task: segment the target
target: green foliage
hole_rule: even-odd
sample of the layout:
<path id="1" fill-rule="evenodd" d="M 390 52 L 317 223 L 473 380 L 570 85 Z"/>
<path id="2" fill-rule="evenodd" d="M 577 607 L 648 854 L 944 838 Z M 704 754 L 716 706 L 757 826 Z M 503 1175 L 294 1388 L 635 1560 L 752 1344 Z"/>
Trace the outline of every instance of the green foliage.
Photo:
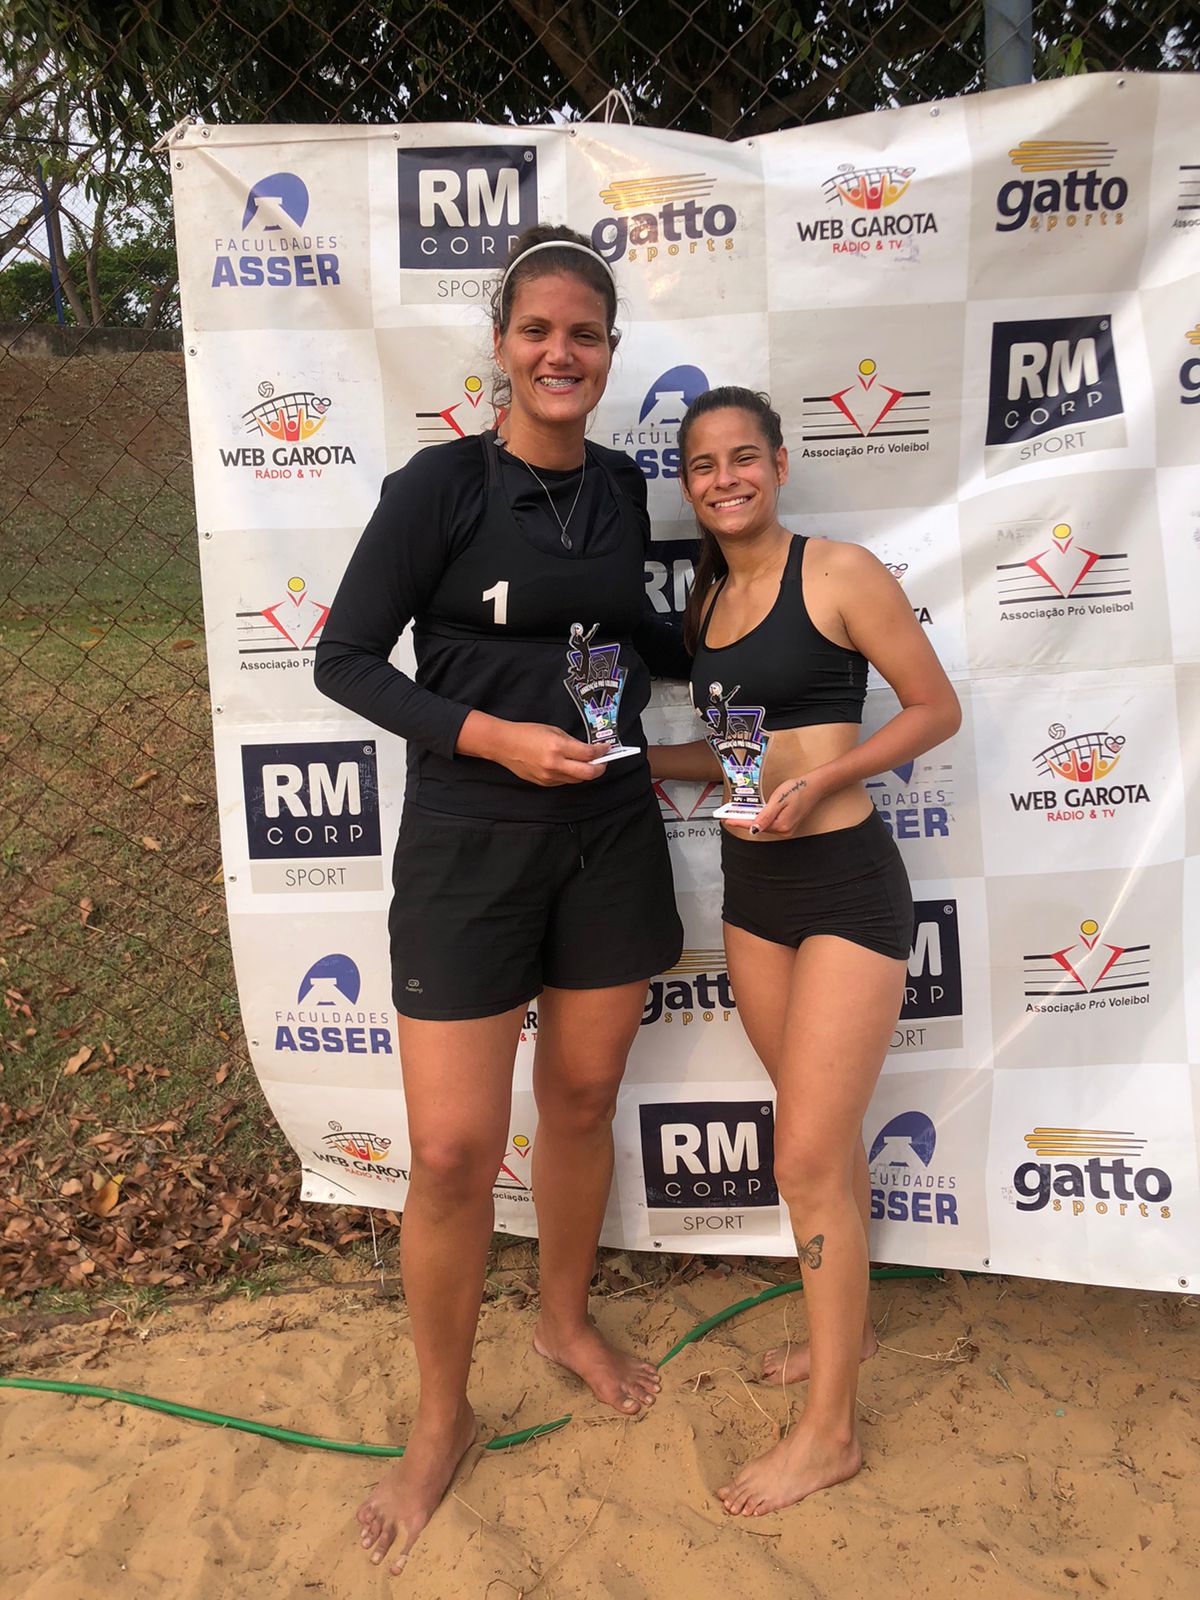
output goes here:
<path id="1" fill-rule="evenodd" d="M 100 325 L 116 327 L 145 327 L 154 292 L 162 282 L 173 283 L 177 271 L 174 251 L 170 243 L 142 235 L 131 235 L 118 245 L 102 244 L 96 255 L 96 273 L 100 302 Z M 0 323 L 31 323 L 57 320 L 49 264 L 25 259 L 0 270 Z M 161 328 L 179 326 L 179 307 L 177 297 L 166 298 L 154 325 Z M 84 252 L 77 250 L 69 253 L 66 266 L 77 282 L 87 276 Z M 78 320 L 69 302 L 64 300 L 65 322 L 74 326 Z"/>

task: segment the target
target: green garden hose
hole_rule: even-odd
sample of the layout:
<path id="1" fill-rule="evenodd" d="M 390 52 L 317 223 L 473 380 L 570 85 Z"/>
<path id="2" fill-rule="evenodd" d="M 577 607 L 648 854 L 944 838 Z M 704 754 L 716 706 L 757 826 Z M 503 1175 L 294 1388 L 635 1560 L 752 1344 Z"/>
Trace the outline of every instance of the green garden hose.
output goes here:
<path id="1" fill-rule="evenodd" d="M 356 1443 L 328 1439 L 246 1419 L 238 1418 L 147 1395 L 90 1384 L 22 1377 L 0 1377 L 0 1387 L 85 1396 L 114 1401 L 305 1447 L 376 1457 L 403 1456 L 405 1447 Z M 779 1296 L 802 1290 L 802 1281 L 776 1285 L 728 1307 L 696 1325 L 657 1364 L 660 1369 L 692 1343 L 735 1316 Z M 573 1420 L 570 1413 L 556 1419 L 493 1438 L 483 1446 L 489 1450 L 506 1450 L 561 1428 Z M 871 1280 L 940 1276 L 940 1272 L 929 1268 L 897 1267 L 872 1270 Z"/>

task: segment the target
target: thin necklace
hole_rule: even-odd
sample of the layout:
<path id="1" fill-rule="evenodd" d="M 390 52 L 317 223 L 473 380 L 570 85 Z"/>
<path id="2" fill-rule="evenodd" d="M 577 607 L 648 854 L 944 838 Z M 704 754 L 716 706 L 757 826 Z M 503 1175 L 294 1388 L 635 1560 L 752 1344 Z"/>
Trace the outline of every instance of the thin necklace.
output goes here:
<path id="1" fill-rule="evenodd" d="M 565 519 L 560 516 L 547 486 L 533 467 L 513 450 L 508 442 L 501 440 L 507 452 L 528 469 L 545 494 L 553 515 L 560 528 L 561 543 L 568 550 L 573 549 L 573 543 L 566 529 L 578 504 L 584 483 L 586 473 L 587 457 L 585 446 L 579 484 L 570 509 Z"/>

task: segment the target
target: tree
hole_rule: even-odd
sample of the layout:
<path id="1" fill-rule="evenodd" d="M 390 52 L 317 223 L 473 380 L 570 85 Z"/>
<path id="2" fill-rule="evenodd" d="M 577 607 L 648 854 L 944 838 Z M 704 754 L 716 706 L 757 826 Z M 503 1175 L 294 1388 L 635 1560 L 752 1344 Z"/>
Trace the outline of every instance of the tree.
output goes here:
<path id="1" fill-rule="evenodd" d="M 613 87 L 623 90 L 645 123 L 740 138 L 813 119 L 952 95 L 982 87 L 982 1 L 880 0 L 869 10 L 851 0 L 726 0 L 721 6 L 701 6 L 693 0 L 479 0 L 475 7 L 436 0 L 297 0 L 283 8 L 274 0 L 157 0 L 154 5 L 95 0 L 9 0 L 11 37 L 35 49 L 58 48 L 67 73 L 88 83 L 89 124 L 97 132 L 165 125 L 190 112 L 209 120 L 307 122 L 424 120 L 544 121 L 553 112 L 582 116 Z M 1200 15 L 1191 0 L 1125 0 L 1118 6 L 1092 0 L 1038 0 L 1034 7 L 1035 49 L 1044 68 L 1200 66 Z"/>
<path id="2" fill-rule="evenodd" d="M 160 325 L 178 279 L 171 234 L 168 182 L 162 162 L 148 155 L 143 143 L 98 134 L 98 105 L 76 94 L 55 52 L 19 55 L 9 40 L 9 58 L 0 71 L 0 101 L 9 107 L 0 132 L 0 259 L 19 252 L 23 258 L 7 269 L 4 298 L 18 320 L 54 320 L 56 312 L 52 273 L 57 276 L 65 320 L 81 326 L 140 321 L 146 328 Z"/>

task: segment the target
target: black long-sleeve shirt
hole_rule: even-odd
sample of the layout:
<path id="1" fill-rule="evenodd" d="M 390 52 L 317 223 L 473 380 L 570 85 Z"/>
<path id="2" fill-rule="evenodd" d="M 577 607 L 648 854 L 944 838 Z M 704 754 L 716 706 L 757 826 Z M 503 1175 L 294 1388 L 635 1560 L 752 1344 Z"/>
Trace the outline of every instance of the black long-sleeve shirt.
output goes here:
<path id="1" fill-rule="evenodd" d="M 315 680 L 321 692 L 409 743 L 409 798 L 434 809 L 505 819 L 571 818 L 603 811 L 644 790 L 650 781 L 644 758 L 615 762 L 600 783 L 545 788 L 526 783 L 497 764 L 454 754 L 460 728 L 471 708 L 512 720 L 550 723 L 582 739 L 584 724 L 565 687 L 569 624 L 599 625 L 596 642 L 623 640 L 622 738 L 644 745 L 637 719 L 648 693 L 647 674 L 684 679 L 690 665 L 677 628 L 653 612 L 644 590 L 643 563 L 650 544 L 644 479 L 629 457 L 589 444 L 587 473 L 530 469 L 486 436 L 430 447 L 384 481 L 383 494 L 342 579 L 316 651 Z M 408 622 L 414 621 L 417 679 L 398 671 L 388 659 Z M 487 451 L 494 452 L 492 476 L 500 492 L 489 495 Z"/>

